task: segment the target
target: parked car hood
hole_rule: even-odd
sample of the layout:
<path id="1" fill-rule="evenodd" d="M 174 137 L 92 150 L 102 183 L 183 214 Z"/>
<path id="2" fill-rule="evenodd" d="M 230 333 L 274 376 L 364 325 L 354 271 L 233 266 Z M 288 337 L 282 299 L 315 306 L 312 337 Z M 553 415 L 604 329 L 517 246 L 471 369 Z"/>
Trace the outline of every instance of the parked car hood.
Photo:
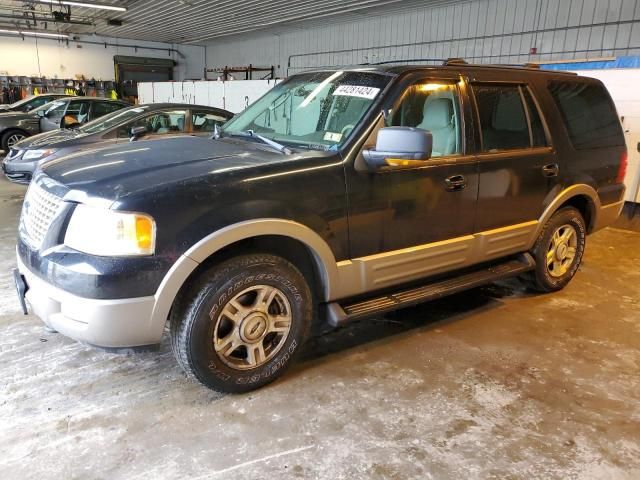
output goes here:
<path id="1" fill-rule="evenodd" d="M 20 149 L 35 149 L 48 147 L 61 148 L 71 141 L 87 135 L 78 130 L 68 129 L 59 129 L 52 131 L 39 134 L 27 138 L 18 143 L 16 147 Z"/>
<path id="2" fill-rule="evenodd" d="M 7 122 L 14 123 L 17 121 L 24 119 L 35 119 L 35 120 L 39 119 L 38 115 L 33 113 L 25 112 L 20 112 L 9 111 L 5 112 L 0 112 L 0 122 Z"/>
<path id="3" fill-rule="evenodd" d="M 262 166 L 277 162 L 293 161 L 309 154 L 285 155 L 266 146 L 242 139 L 229 139 L 213 140 L 208 138 L 187 136 L 177 136 L 164 139 L 147 140 L 143 142 L 132 142 L 115 146 L 98 148 L 76 152 L 45 163 L 42 168 L 42 173 L 68 189 L 83 193 L 73 199 L 95 197 L 104 200 L 116 200 L 136 192 L 151 190 L 194 179 L 210 179 L 227 172 Z"/>

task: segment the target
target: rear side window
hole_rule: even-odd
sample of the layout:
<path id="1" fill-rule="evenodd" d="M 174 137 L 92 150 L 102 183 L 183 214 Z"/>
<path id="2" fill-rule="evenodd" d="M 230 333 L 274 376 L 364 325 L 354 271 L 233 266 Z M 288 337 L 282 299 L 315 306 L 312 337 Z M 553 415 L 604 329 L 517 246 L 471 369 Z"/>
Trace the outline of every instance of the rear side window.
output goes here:
<path id="1" fill-rule="evenodd" d="M 472 85 L 478 109 L 483 148 L 484 152 L 491 152 L 547 146 L 543 125 L 538 110 L 528 90 L 518 85 Z"/>
<path id="2" fill-rule="evenodd" d="M 93 118 L 98 118 L 107 114 L 123 108 L 123 106 L 117 103 L 113 102 L 96 102 L 93 106 Z"/>
<path id="3" fill-rule="evenodd" d="M 563 81 L 552 81 L 548 87 L 561 113 L 574 149 L 583 149 L 600 148 L 614 146 L 620 146 L 625 144 L 621 126 L 614 106 L 606 90 L 603 85 Z"/>

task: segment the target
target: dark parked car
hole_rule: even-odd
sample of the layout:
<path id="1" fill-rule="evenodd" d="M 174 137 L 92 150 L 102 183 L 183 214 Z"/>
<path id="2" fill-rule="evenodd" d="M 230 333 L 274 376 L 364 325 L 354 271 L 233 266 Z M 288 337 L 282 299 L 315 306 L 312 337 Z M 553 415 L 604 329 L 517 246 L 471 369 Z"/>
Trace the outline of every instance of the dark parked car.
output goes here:
<path id="1" fill-rule="evenodd" d="M 121 101 L 92 97 L 68 97 L 55 100 L 28 112 L 12 112 L 0 114 L 0 148 L 6 152 L 14 145 L 23 139 L 32 135 L 61 128 L 73 127 L 87 122 L 117 110 L 131 105 Z"/>
<path id="2" fill-rule="evenodd" d="M 28 112 L 54 100 L 69 97 L 69 95 L 63 94 L 41 94 L 27 97 L 11 104 L 0 104 L 0 114 L 7 112 Z"/>
<path id="3" fill-rule="evenodd" d="M 17 183 L 29 183 L 37 166 L 49 161 L 86 148 L 97 148 L 132 140 L 153 139 L 165 135 L 179 135 L 184 134 L 200 136 L 211 135 L 215 127 L 223 124 L 232 117 L 233 113 L 221 109 L 204 106 L 181 104 L 148 104 L 122 109 L 112 113 L 74 129 L 61 129 L 40 134 L 23 140 L 12 147 L 3 162 L 2 167 L 8 179 Z"/>
<path id="4" fill-rule="evenodd" d="M 172 347 L 179 364 L 192 377 L 212 389 L 241 393 L 261 386 L 279 377 L 302 347 L 312 326 L 339 325 L 512 276 L 521 276 L 529 287 L 545 293 L 565 287 L 580 267 L 587 235 L 613 222 L 623 207 L 626 148 L 621 125 L 609 94 L 599 80 L 524 67 L 468 66 L 458 61 L 437 67 L 373 67 L 301 73 L 284 81 L 225 125 L 219 139 L 179 137 L 74 154 L 42 166 L 28 190 L 20 223 L 15 277 L 20 297 L 48 326 L 80 341 L 104 347 L 130 347 L 159 343 L 168 320 Z"/>

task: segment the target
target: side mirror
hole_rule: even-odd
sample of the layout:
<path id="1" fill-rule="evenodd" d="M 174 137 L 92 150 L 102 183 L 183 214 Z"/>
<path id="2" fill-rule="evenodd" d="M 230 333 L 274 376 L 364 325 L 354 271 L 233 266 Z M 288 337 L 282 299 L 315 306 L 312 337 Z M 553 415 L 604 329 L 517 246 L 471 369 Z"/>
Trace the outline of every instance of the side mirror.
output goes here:
<path id="1" fill-rule="evenodd" d="M 393 165 L 399 166 L 404 165 L 414 165 L 413 162 L 426 161 L 432 156 L 432 150 L 433 138 L 431 133 L 422 129 L 410 127 L 387 127 L 379 130 L 375 149 L 363 150 L 362 154 L 368 166 L 375 169 L 382 167 Z M 397 160 L 403 160 L 407 162 L 403 162 L 394 162 Z"/>
<path id="2" fill-rule="evenodd" d="M 148 131 L 147 127 L 143 126 L 139 126 L 131 128 L 129 137 L 130 141 L 134 141 L 138 139 L 140 137 L 146 134 Z"/>

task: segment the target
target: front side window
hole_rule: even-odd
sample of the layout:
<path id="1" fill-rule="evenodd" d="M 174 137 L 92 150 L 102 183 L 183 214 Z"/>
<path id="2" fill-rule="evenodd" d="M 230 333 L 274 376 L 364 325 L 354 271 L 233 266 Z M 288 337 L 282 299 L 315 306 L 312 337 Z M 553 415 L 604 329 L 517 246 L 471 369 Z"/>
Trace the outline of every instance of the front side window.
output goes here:
<path id="1" fill-rule="evenodd" d="M 391 114 L 387 117 L 386 126 L 404 126 L 420 128 L 430 132 L 433 140 L 432 157 L 448 156 L 461 154 L 461 129 L 458 88 L 455 84 L 424 82 L 420 82 L 408 88 L 403 94 L 399 102 L 392 110 Z"/>
<path id="2" fill-rule="evenodd" d="M 118 136 L 124 138 L 129 137 L 132 129 L 139 127 L 145 127 L 148 134 L 153 135 L 160 135 L 165 134 L 180 133 L 185 131 L 185 125 L 186 111 L 182 110 L 166 111 L 158 112 L 130 123 L 124 126 L 118 130 Z"/>
<path id="3" fill-rule="evenodd" d="M 487 152 L 531 148 L 531 143 L 529 125 L 519 86 L 474 85 L 473 89 L 479 114 L 482 139 L 483 151 Z"/>
<path id="4" fill-rule="evenodd" d="M 129 121 L 145 112 L 150 107 L 146 106 L 140 106 L 138 107 L 132 107 L 119 110 L 95 120 L 88 123 L 79 128 L 80 131 L 87 134 L 91 134 L 101 132 L 116 127 Z"/>
<path id="5" fill-rule="evenodd" d="M 598 84 L 584 83 L 577 81 L 552 81 L 548 87 L 561 113 L 573 146 L 577 149 L 599 148 L 613 146 L 621 146 L 625 144 L 624 136 L 619 119 L 612 101 L 604 86 Z"/>
<path id="6" fill-rule="evenodd" d="M 269 139 L 296 147 L 329 150 L 336 149 L 343 144 L 391 79 L 391 76 L 369 72 L 352 72 L 338 71 L 299 74 L 276 86 L 260 99 L 226 124 L 222 133 L 226 135 L 243 134 L 250 130 Z"/>
<path id="7" fill-rule="evenodd" d="M 220 126 L 228 120 L 225 117 L 208 112 L 192 112 L 192 126 L 194 132 L 213 132 L 216 125 Z"/>
<path id="8" fill-rule="evenodd" d="M 44 111 L 44 115 L 48 118 L 54 120 L 61 120 L 67 108 L 67 101 L 53 101 L 42 106 L 36 109 L 35 112 L 40 111 Z"/>

